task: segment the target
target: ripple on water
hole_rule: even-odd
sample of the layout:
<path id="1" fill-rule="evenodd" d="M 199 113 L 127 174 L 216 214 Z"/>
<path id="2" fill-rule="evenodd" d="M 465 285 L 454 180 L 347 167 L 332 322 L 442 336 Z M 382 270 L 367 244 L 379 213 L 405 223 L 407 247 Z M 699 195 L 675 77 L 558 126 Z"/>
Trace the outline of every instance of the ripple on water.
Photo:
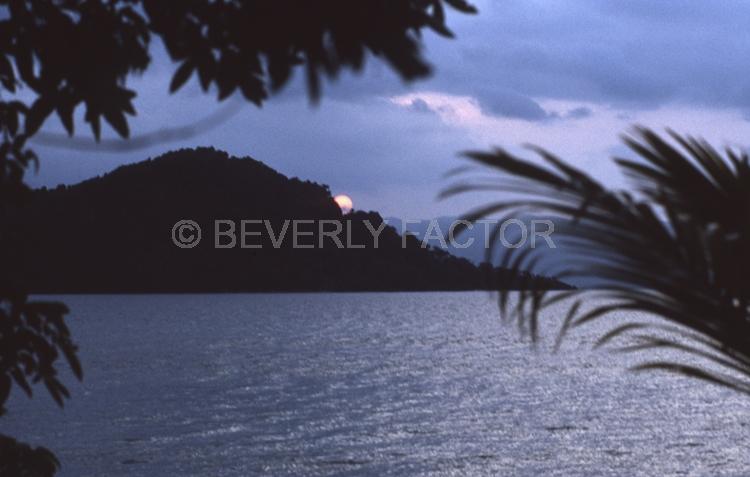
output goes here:
<path id="1" fill-rule="evenodd" d="M 62 413 L 39 392 L 32 402 L 13 394 L 3 432 L 54 450 L 63 462 L 62 476 L 97 475 L 119 476 L 376 475 L 741 475 L 750 469 L 750 399 L 709 385 L 665 375 L 626 373 L 633 357 L 589 351 L 590 344 L 607 328 L 595 324 L 573 336 L 559 353 L 532 352 L 513 327 L 500 326 L 495 306 L 484 293 L 320 294 L 162 296 L 80 296 L 64 298 L 73 311 L 70 325 L 80 346 L 85 373 L 83 386 L 64 376 L 74 396 Z"/>

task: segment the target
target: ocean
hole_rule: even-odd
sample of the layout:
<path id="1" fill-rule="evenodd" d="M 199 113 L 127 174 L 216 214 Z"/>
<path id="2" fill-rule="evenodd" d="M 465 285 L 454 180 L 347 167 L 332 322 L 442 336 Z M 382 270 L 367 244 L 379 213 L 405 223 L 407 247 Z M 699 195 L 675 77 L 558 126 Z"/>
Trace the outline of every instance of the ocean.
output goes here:
<path id="1" fill-rule="evenodd" d="M 36 386 L 31 401 L 16 388 L 0 421 L 0 433 L 53 450 L 62 462 L 61 476 L 324 476 L 623 475 L 750 475 L 750 398 L 706 383 L 663 373 L 632 373 L 627 368 L 651 357 L 591 349 L 594 341 L 616 321 L 634 317 L 621 316 L 574 331 L 557 354 L 549 345 L 564 307 L 547 311 L 547 338 L 534 349 L 513 323 L 502 323 L 490 293 L 439 293 L 254 294 L 71 296 L 59 297 L 72 308 L 68 323 L 79 346 L 85 379 L 79 384 L 61 364 L 63 378 L 73 396 L 60 411 L 42 386 Z"/>

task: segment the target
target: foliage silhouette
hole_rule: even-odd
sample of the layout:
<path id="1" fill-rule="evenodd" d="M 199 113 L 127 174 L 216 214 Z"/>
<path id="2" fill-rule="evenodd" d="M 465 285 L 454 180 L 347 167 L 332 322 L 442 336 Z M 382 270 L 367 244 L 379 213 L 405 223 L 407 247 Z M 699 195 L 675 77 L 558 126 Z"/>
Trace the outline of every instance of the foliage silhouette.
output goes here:
<path id="1" fill-rule="evenodd" d="M 674 350 L 705 361 L 706 366 L 685 364 L 659 359 L 639 365 L 636 370 L 666 370 L 714 382 L 750 394 L 750 280 L 746 279 L 750 263 L 750 165 L 747 154 L 727 149 L 723 156 L 705 141 L 669 132 L 668 140 L 647 129 L 638 128 L 623 140 L 642 160 L 615 159 L 618 165 L 633 182 L 634 192 L 608 189 L 588 175 L 542 149 L 533 148 L 545 165 L 516 157 L 503 150 L 467 153 L 470 159 L 501 173 L 499 182 L 495 177 L 461 181 L 442 193 L 446 196 L 478 190 L 508 192 L 522 195 L 492 203 L 468 213 L 469 221 L 492 214 L 545 213 L 568 219 L 566 226 L 556 231 L 556 240 L 564 242 L 576 256 L 576 263 L 545 272 L 564 279 L 579 277 L 599 279 L 602 290 L 574 290 L 552 295 L 542 290 L 521 292 L 514 304 L 508 293 L 500 292 L 499 305 L 505 320 L 517 320 L 522 330 L 536 340 L 541 311 L 562 300 L 572 300 L 557 341 L 571 329 L 618 311 L 643 312 L 660 317 L 662 321 L 627 321 L 600 338 L 598 347 L 618 338 L 629 340 L 622 347 L 623 351 Z M 539 252 L 526 251 L 508 256 L 513 268 L 522 267 L 538 271 Z M 582 306 L 583 296 L 605 299 L 589 310 Z"/>
<path id="2" fill-rule="evenodd" d="M 0 475 L 5 476 L 40 477 L 44 477 L 52 475 L 60 468 L 60 464 L 56 457 L 47 449 L 42 447 L 34 448 L 6 436 L 0 435 Z"/>
<path id="3" fill-rule="evenodd" d="M 61 303 L 29 302 L 24 294 L 10 293 L 0 311 L 0 416 L 6 412 L 5 406 L 13 382 L 30 397 L 32 393 L 31 383 L 42 382 L 55 401 L 61 406 L 64 398 L 69 397 L 68 389 L 58 380 L 54 364 L 60 353 L 65 357 L 76 377 L 82 379 L 82 370 L 76 355 L 77 347 L 72 343 L 69 331 L 62 319 L 67 310 Z M 59 465 L 53 454 L 44 448 L 33 449 L 9 437 L 0 435 L 0 475 L 18 475 L 41 476 L 54 474 Z"/>
<path id="4" fill-rule="evenodd" d="M 132 101 L 137 93 L 126 86 L 127 77 L 143 72 L 150 64 L 149 48 L 153 34 L 161 37 L 172 60 L 181 62 L 172 79 L 170 91 L 178 90 L 195 71 L 204 90 L 215 84 L 220 100 L 239 89 L 247 100 L 259 104 L 285 84 L 296 67 L 306 68 L 310 97 L 315 102 L 320 96 L 320 74 L 333 78 L 343 69 L 361 70 L 367 54 L 382 58 L 406 81 L 429 75 L 430 70 L 421 53 L 420 32 L 426 28 L 450 37 L 445 21 L 445 5 L 469 14 L 476 10 L 463 0 L 406 0 L 398 2 L 329 0 L 313 3 L 301 0 L 240 2 L 127 0 L 100 1 L 70 0 L 0 0 L 0 86 L 0 218 L 6 217 L 32 195 L 23 180 L 28 166 L 38 166 L 38 157 L 27 144 L 51 114 L 56 114 L 71 137 L 74 132 L 74 112 L 79 105 L 85 105 L 85 121 L 99 141 L 102 118 L 124 139 L 131 134 L 127 116 L 136 114 Z M 18 321 L 19 333 L 1 336 L 33 354 L 22 356 L 53 368 L 56 355 L 35 344 L 34 322 Z M 0 306 L 5 310 L 33 308 L 23 293 L 15 293 L 14 276 L 4 267 L 0 272 Z M 41 367 L 42 379 L 59 404 L 66 395 L 55 382 L 46 380 L 49 369 Z M 53 311 L 34 311 L 41 320 L 53 322 L 66 312 L 59 306 Z M 4 355 L 5 384 L 19 357 L 11 353 Z M 6 230 L 2 230 L 0 246 L 7 252 Z M 74 350 L 53 339 L 53 349 Z M 42 474 L 53 475 L 56 466 L 47 466 Z M 1 318 L 5 321 L 14 313 L 8 312 Z M 27 104 L 22 98 L 32 96 Z M 25 95 L 16 94 L 23 88 Z"/>

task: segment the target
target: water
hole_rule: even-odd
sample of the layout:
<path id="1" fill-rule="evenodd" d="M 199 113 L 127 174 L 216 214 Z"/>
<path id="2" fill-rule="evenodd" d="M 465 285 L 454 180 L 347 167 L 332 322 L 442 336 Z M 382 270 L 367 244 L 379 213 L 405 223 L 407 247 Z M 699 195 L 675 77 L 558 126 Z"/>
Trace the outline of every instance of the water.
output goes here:
<path id="1" fill-rule="evenodd" d="M 70 325 L 81 348 L 85 377 L 82 385 L 67 377 L 73 397 L 61 412 L 39 386 L 32 401 L 15 392 L 9 403 L 10 414 L 0 420 L 0 432 L 54 450 L 63 463 L 62 476 L 445 475 L 750 475 L 750 398 L 700 382 L 658 373 L 634 375 L 625 370 L 637 357 L 590 351 L 591 342 L 605 329 L 600 326 L 572 335 L 561 352 L 553 355 L 544 346 L 535 354 L 512 326 L 501 325 L 493 303 L 486 293 L 282 294 L 170 296 L 79 296 L 63 298 L 72 309 Z"/>

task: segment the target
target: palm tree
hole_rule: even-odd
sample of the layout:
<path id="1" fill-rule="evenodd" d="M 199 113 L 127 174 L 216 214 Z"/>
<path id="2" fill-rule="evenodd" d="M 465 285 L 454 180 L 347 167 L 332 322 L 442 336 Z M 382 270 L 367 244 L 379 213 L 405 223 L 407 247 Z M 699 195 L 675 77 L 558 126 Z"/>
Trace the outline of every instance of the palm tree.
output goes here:
<path id="1" fill-rule="evenodd" d="M 469 152 L 467 156 L 500 176 L 467 178 L 443 192 L 443 197 L 474 191 L 498 191 L 513 196 L 490 204 L 466 214 L 470 222 L 492 215 L 542 214 L 557 217 L 562 224 L 556 231 L 556 241 L 563 243 L 572 263 L 559 265 L 550 270 L 538 270 L 542 258 L 540 249 L 511 249 L 504 257 L 505 264 L 516 270 L 525 269 L 571 279 L 597 280 L 596 289 L 555 292 L 532 290 L 519 293 L 513 300 L 509 291 L 499 292 L 500 311 L 505 320 L 517 320 L 522 330 L 537 342 L 540 316 L 545 308 L 563 301 L 569 305 L 556 343 L 571 329 L 621 310 L 658 316 L 658 320 L 630 320 L 618 324 L 596 342 L 599 346 L 617 338 L 625 351 L 666 349 L 681 351 L 710 365 L 685 364 L 658 358 L 635 367 L 636 371 L 659 369 L 699 378 L 750 394 L 750 166 L 747 154 L 727 148 L 722 154 L 703 140 L 668 132 L 665 138 L 648 129 L 638 128 L 623 141 L 641 160 L 614 159 L 632 183 L 632 191 L 611 189 L 542 149 L 532 148 L 541 161 L 523 160 L 499 148 L 491 152 Z M 595 296 L 606 300 L 584 301 Z"/>

